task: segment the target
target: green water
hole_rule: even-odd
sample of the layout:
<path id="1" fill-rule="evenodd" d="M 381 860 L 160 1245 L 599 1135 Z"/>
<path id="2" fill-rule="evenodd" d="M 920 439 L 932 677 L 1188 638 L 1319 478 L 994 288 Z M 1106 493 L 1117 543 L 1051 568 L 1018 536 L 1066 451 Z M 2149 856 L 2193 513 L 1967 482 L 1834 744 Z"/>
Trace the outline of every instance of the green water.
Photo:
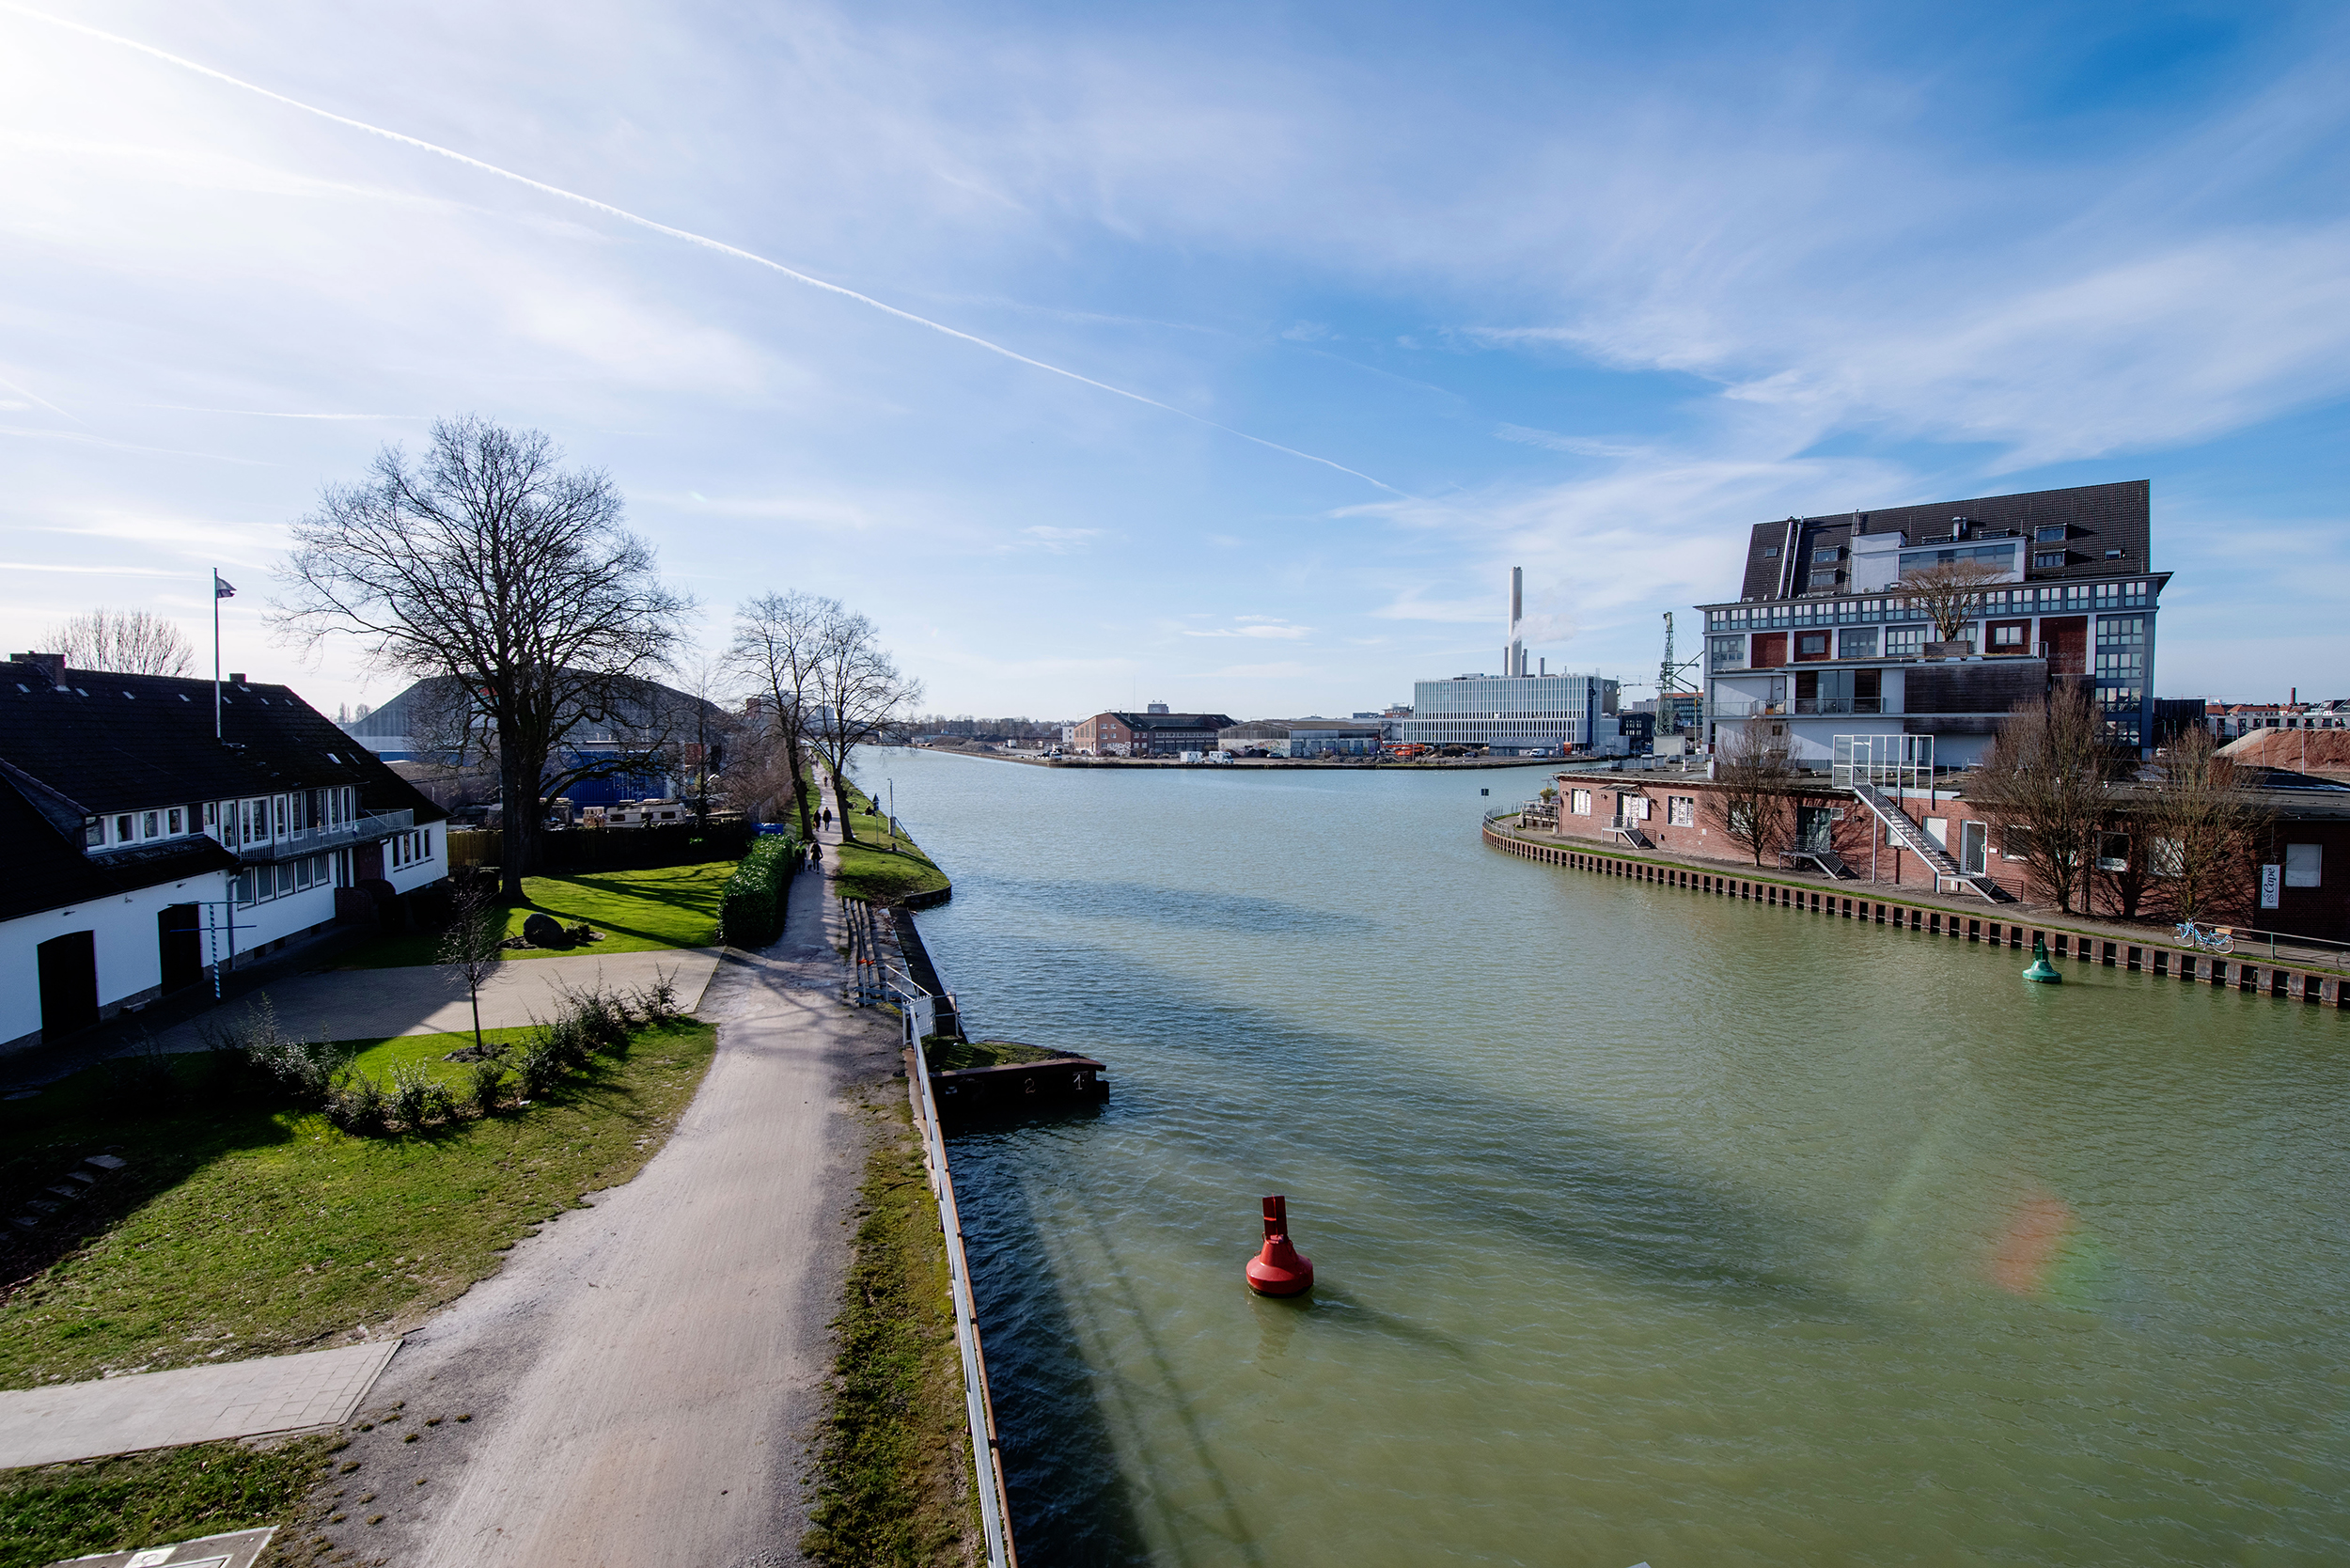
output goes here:
<path id="1" fill-rule="evenodd" d="M 2350 1018 L 2299 1004 L 2073 964 L 2061 988 L 2023 983 L 2025 955 L 1540 867 L 1480 847 L 1479 808 L 1536 786 L 1539 773 L 1322 776 L 1049 771 L 921 753 L 875 752 L 860 773 L 896 780 L 900 812 L 956 880 L 953 904 L 920 917 L 934 956 L 979 1029 L 1094 1053 L 1113 1065 L 1114 1096 L 1100 1116 L 971 1134 L 953 1145 L 1025 1564 L 1391 1564 L 2308 1563 L 2350 1561 L 2350 1331 L 2343 1317 L 2350 1275 Z M 1261 1194 L 1279 1191 L 1321 1282 L 1306 1306 L 1253 1299 L 1241 1283 Z"/>

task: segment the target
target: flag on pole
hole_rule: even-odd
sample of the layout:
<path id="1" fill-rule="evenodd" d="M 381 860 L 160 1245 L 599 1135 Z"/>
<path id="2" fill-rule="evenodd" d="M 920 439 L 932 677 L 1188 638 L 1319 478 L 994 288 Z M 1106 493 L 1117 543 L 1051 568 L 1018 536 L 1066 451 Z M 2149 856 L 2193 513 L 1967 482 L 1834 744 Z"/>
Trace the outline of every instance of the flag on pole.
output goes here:
<path id="1" fill-rule="evenodd" d="M 214 575 L 215 594 L 216 600 L 234 597 L 237 590 L 215 572 Z"/>

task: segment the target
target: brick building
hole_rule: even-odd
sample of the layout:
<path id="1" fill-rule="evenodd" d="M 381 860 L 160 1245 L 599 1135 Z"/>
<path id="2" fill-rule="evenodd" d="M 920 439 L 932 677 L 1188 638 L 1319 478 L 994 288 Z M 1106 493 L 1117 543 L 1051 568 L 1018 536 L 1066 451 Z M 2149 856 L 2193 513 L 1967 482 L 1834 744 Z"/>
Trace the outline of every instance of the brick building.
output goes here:
<path id="1" fill-rule="evenodd" d="M 1224 713 L 1174 713 L 1161 704 L 1152 704 L 1144 713 L 1116 711 L 1100 713 L 1076 724 L 1071 745 L 1081 755 L 1134 757 L 1174 756 L 1185 751 L 1211 751 L 1216 749 L 1219 731 L 1233 727 L 1235 720 Z"/>

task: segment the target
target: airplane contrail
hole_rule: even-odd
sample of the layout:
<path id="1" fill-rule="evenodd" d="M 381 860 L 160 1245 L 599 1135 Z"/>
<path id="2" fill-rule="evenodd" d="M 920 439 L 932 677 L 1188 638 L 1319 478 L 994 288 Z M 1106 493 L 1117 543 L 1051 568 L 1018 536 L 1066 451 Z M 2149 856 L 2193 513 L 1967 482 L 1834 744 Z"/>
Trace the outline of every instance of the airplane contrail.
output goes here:
<path id="1" fill-rule="evenodd" d="M 0 9 L 124 47 L 329 121 L 411 147 L 668 237 L 769 269 L 807 286 L 833 293 L 1014 361 L 1190 420 L 1278 452 L 1344 473 L 1399 496 L 1406 493 L 1341 463 L 1246 432 L 1159 400 L 1031 357 L 984 338 L 926 318 L 713 238 L 662 224 L 600 200 L 547 183 L 422 139 L 328 111 L 146 43 L 6 0 L 0 0 Z"/>

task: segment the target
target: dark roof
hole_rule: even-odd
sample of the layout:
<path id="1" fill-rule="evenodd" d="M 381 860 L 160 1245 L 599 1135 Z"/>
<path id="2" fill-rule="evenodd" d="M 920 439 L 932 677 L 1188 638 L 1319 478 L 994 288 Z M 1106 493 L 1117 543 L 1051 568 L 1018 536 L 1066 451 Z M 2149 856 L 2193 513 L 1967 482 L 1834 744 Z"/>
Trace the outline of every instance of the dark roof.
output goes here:
<path id="1" fill-rule="evenodd" d="M 565 734 L 563 745 L 573 747 L 618 745 L 620 740 L 612 720 L 627 726 L 650 727 L 659 721 L 657 712 L 692 713 L 697 703 L 714 716 L 725 716 L 726 710 L 719 704 L 648 679 L 624 678 L 614 681 L 610 717 L 585 717 Z M 443 675 L 418 680 L 363 717 L 337 728 L 377 748 L 389 742 L 415 739 L 420 723 L 429 733 L 441 724 L 440 714 L 464 694 L 458 677 Z M 566 713 L 578 712 L 574 704 Z"/>
<path id="2" fill-rule="evenodd" d="M 1740 596 L 1741 600 L 1769 600 L 1802 596 L 1815 557 L 1836 559 L 1829 552 L 1848 546 L 1856 526 L 1869 534 L 1903 533 L 1910 545 L 1950 537 L 1954 518 L 1966 518 L 1970 540 L 2021 536 L 2029 544 L 2038 527 L 2061 525 L 2066 529 L 2064 566 L 2027 570 L 2026 581 L 2058 581 L 2151 572 L 2150 481 L 2140 480 L 1934 503 L 1822 517 L 1785 519 L 1753 525 Z M 2123 552 L 2109 560 L 2107 550 Z"/>
<path id="3" fill-rule="evenodd" d="M 1235 722 L 1230 716 L 1220 713 L 1158 713 L 1112 711 L 1101 716 L 1116 718 L 1131 729 L 1140 730 L 1164 729 L 1219 729 L 1231 727 Z"/>
<path id="4" fill-rule="evenodd" d="M 0 758 L 46 792 L 48 804 L 91 815 L 312 788 L 356 785 L 361 807 L 372 811 L 414 810 L 418 822 L 441 820 L 446 814 L 284 685 L 256 683 L 222 687 L 222 737 L 213 734 L 212 685 L 209 681 L 68 669 L 55 686 L 39 666 L 13 661 L 0 665 Z"/>
<path id="5" fill-rule="evenodd" d="M 94 858 L 84 852 L 78 818 L 66 830 L 43 808 L 41 786 L 16 769 L 0 766 L 0 840 L 8 844 L 8 876 L 0 879 L 0 919 L 9 919 L 196 875 L 233 869 L 239 862 L 225 848 L 207 837 L 184 839 Z"/>

